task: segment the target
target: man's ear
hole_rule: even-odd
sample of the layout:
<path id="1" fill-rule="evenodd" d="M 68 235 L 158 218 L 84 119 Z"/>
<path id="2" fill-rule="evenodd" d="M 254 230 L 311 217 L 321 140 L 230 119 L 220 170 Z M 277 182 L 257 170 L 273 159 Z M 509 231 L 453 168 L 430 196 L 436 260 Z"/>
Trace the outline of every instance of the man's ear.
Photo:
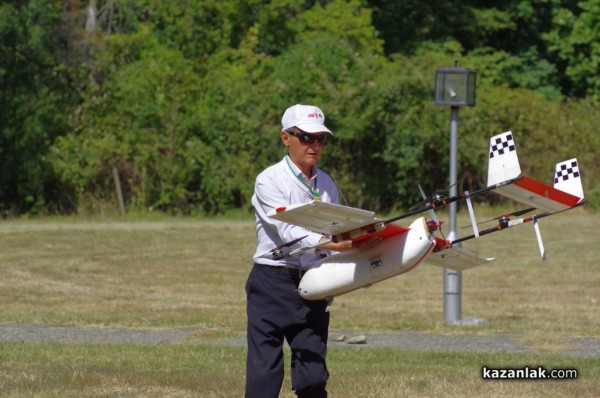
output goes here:
<path id="1" fill-rule="evenodd" d="M 286 147 L 289 147 L 290 144 L 289 139 L 289 134 L 282 130 L 280 133 L 280 137 L 283 143 Z"/>

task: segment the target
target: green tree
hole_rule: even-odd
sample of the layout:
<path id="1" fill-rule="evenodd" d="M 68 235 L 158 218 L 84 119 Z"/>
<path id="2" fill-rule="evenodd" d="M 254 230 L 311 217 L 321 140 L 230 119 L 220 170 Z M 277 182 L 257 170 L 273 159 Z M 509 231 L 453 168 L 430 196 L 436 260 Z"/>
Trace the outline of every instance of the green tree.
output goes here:
<path id="1" fill-rule="evenodd" d="M 207 0 L 200 1 L 162 0 L 135 0 L 130 7 L 130 12 L 134 14 L 138 22 L 150 26 L 154 36 L 163 44 L 169 47 L 178 49 L 186 59 L 196 63 L 199 68 L 206 58 L 220 49 L 230 47 L 233 40 L 234 28 L 230 20 L 235 18 L 236 12 L 233 1 Z"/>
<path id="2" fill-rule="evenodd" d="M 49 148 L 57 138 L 68 130 L 69 116 L 72 102 L 77 100 L 77 92 L 74 87 L 75 83 L 72 79 L 76 72 L 71 69 L 72 65 L 66 61 L 70 25 L 66 20 L 66 28 L 61 27 L 61 2 L 33 0 L 28 2 L 6 2 L 0 5 L 0 209 L 2 215 L 30 212 L 34 213 L 46 211 L 69 211 L 74 203 L 64 200 L 60 185 L 48 164 L 46 157 Z"/>
<path id="3" fill-rule="evenodd" d="M 183 58 L 180 52 L 161 45 L 150 34 L 142 33 L 135 35 L 113 35 L 107 42 L 107 52 L 113 57 L 124 58 L 129 61 L 110 71 L 113 62 L 106 63 L 104 79 L 98 87 L 91 86 L 86 95 L 85 105 L 82 109 L 77 132 L 61 138 L 53 150 L 53 164 L 65 181 L 70 181 L 81 195 L 78 199 L 93 205 L 114 197 L 112 171 L 115 166 L 124 182 L 128 203 L 135 210 L 157 209 L 166 211 L 187 212 L 192 204 L 202 203 L 202 193 L 196 170 L 209 163 L 211 150 L 193 137 L 197 124 L 195 111 L 200 85 L 190 63 Z"/>
<path id="4" fill-rule="evenodd" d="M 0 212 L 18 214 L 114 206 L 113 167 L 121 176 L 129 210 L 153 209 L 174 213 L 217 213 L 233 208 L 248 208 L 255 174 L 284 155 L 278 135 L 282 110 L 296 102 L 312 102 L 323 107 L 335 134 L 322 160 L 353 204 L 383 211 L 406 207 L 419 199 L 417 181 L 429 191 L 447 189 L 448 141 L 448 111 L 432 104 L 434 69 L 459 63 L 478 72 L 478 106 L 460 111 L 459 189 L 485 185 L 487 141 L 491 135 L 510 129 L 517 135 L 524 172 L 545 181 L 556 161 L 577 155 L 583 167 L 585 191 L 598 192 L 598 155 L 588 149 L 598 146 L 598 121 L 592 109 L 597 102 L 597 41 L 599 6 L 592 0 L 433 1 L 335 0 L 185 0 L 72 0 L 33 1 L 4 3 L 0 7 L 0 166 Z M 543 156 L 551 150 L 557 157 Z"/>
<path id="5" fill-rule="evenodd" d="M 598 75 L 600 68 L 600 48 L 598 44 L 600 39 L 600 3 L 592 0 L 577 2 L 577 7 L 563 7 L 556 9 L 553 18 L 553 23 L 557 27 L 543 36 L 548 41 L 549 51 L 558 58 L 558 62 L 564 70 L 563 85 L 565 94 L 578 97 L 592 96 L 598 99 L 600 91 L 600 79 Z"/>
<path id="6" fill-rule="evenodd" d="M 423 100 L 427 96 L 421 75 L 408 64 L 404 65 L 389 64 L 383 56 L 382 44 L 370 22 L 370 12 L 357 1 L 332 1 L 324 7 L 316 6 L 301 16 L 298 23 L 307 26 L 284 54 L 270 60 L 269 86 L 273 88 L 271 103 L 280 111 L 290 104 L 301 102 L 312 102 L 322 107 L 335 134 L 325 154 L 323 163 L 340 185 L 351 204 L 379 209 L 405 204 L 411 179 L 406 177 L 415 172 L 421 152 L 418 139 L 419 109 Z M 373 178 L 376 173 L 381 178 Z"/>

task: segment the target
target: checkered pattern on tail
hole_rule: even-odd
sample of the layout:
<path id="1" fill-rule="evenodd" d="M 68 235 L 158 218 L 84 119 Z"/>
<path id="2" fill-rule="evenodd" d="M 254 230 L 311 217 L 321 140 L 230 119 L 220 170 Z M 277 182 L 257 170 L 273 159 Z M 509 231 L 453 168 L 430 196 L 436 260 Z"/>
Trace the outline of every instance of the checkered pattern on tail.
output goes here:
<path id="1" fill-rule="evenodd" d="M 555 174 L 554 185 L 561 181 L 566 181 L 572 178 L 576 178 L 580 176 L 577 160 L 571 160 L 557 165 Z"/>
<path id="2" fill-rule="evenodd" d="M 490 159 L 496 156 L 502 155 L 506 152 L 511 152 L 515 150 L 515 144 L 513 139 L 513 135 L 509 133 L 509 134 L 498 136 L 492 144 L 491 142 L 489 157 Z"/>

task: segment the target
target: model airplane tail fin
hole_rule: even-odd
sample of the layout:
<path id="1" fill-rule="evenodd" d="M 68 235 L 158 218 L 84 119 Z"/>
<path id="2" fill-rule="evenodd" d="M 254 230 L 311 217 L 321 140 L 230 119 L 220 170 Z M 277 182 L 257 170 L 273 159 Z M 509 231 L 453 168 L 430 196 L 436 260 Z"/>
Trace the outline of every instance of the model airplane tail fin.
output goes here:
<path id="1" fill-rule="evenodd" d="M 518 159 L 512 131 L 508 131 L 490 138 L 489 155 L 488 178 L 488 187 L 518 178 L 521 174 L 521 170 Z"/>
<path id="2" fill-rule="evenodd" d="M 512 131 L 508 131 L 490 138 L 488 178 L 488 187 L 494 187 L 494 192 L 524 204 L 552 213 L 570 208 L 583 203 L 583 192 L 577 160 L 571 159 L 557 164 L 553 187 L 533 179 L 522 175 L 518 159 Z"/>
<path id="3" fill-rule="evenodd" d="M 577 159 L 573 158 L 574 159 L 567 160 L 557 164 L 555 170 L 554 183 L 553 187 L 559 190 L 580 198 L 580 202 L 584 197 L 583 189 Z"/>

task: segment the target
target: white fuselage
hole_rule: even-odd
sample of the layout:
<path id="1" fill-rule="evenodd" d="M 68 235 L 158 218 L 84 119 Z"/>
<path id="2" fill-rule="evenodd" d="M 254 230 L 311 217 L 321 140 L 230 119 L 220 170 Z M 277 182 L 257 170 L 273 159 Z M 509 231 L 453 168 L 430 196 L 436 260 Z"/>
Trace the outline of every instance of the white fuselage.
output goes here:
<path id="1" fill-rule="evenodd" d="M 425 259 L 434 247 L 435 242 L 428 232 L 425 218 L 421 217 L 411 224 L 408 231 L 386 238 L 376 246 L 364 251 L 347 252 L 335 254 L 320 261 L 304 275 L 299 286 L 299 293 L 304 299 L 317 300 L 338 296 L 406 272 L 412 269 Z"/>

